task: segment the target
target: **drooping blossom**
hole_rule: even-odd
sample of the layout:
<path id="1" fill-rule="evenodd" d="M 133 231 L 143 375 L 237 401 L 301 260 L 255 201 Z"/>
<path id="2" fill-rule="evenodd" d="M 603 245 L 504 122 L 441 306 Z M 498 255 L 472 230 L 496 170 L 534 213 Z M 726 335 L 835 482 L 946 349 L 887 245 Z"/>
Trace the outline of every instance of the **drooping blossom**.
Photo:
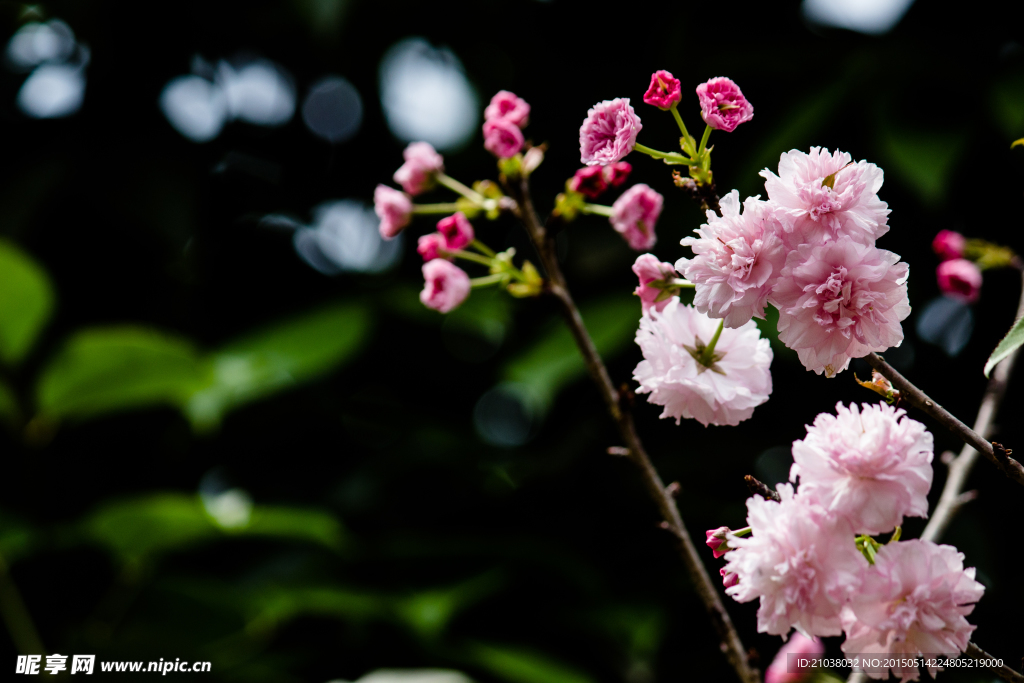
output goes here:
<path id="1" fill-rule="evenodd" d="M 840 611 L 857 586 L 859 572 L 867 561 L 856 549 L 852 527 L 845 518 L 795 495 L 791 485 L 783 483 L 777 487 L 781 503 L 754 496 L 747 500 L 747 521 L 752 530 L 750 537 L 729 536 L 730 552 L 726 554 L 726 571 L 737 574 L 738 583 L 725 591 L 740 603 L 760 599 L 757 617 L 759 632 L 785 636 L 793 627 L 808 636 L 831 636 L 841 634 Z"/>
<path id="2" fill-rule="evenodd" d="M 587 165 L 606 165 L 619 161 L 633 150 L 637 135 L 642 128 L 640 120 L 629 103 L 629 99 L 618 98 L 613 100 L 600 102 L 590 109 L 587 117 L 580 129 L 581 162 Z"/>
<path id="3" fill-rule="evenodd" d="M 658 311 L 663 310 L 668 304 L 671 297 L 667 297 L 660 301 L 655 300 L 666 291 L 650 285 L 652 283 L 674 279 L 678 276 L 672 265 L 665 262 L 660 262 L 653 254 L 642 254 L 636 260 L 631 270 L 639 277 L 639 284 L 634 293 L 641 299 L 642 311 L 646 312 L 652 308 Z"/>
<path id="4" fill-rule="evenodd" d="M 938 232 L 932 242 L 933 250 L 943 261 L 962 258 L 966 244 L 966 238 L 961 234 L 957 232 L 945 229 Z"/>
<path id="5" fill-rule="evenodd" d="M 717 77 L 699 85 L 696 89 L 705 123 L 715 129 L 731 132 L 740 124 L 753 119 L 753 107 L 743 95 L 737 84 L 727 77 Z"/>
<path id="6" fill-rule="evenodd" d="M 632 170 L 631 164 L 627 162 L 621 161 L 606 165 L 602 169 L 604 178 L 608 186 L 617 187 L 623 184 L 627 179 Z"/>
<path id="7" fill-rule="evenodd" d="M 816 417 L 805 438 L 794 442 L 792 450 L 794 461 L 790 474 L 790 481 L 800 480 L 800 494 L 849 520 L 855 533 L 877 534 L 891 531 L 902 522 L 904 516 L 927 517 L 928 506 L 927 495 L 932 482 L 933 437 L 923 424 L 907 417 L 905 411 L 882 403 L 845 406 L 840 402 L 836 407 L 837 415 L 822 413 Z"/>
<path id="8" fill-rule="evenodd" d="M 727 535 L 731 530 L 727 527 L 723 526 L 718 528 L 706 531 L 706 545 L 712 549 L 714 558 L 718 558 L 724 555 L 729 549 L 726 539 Z"/>
<path id="9" fill-rule="evenodd" d="M 505 119 L 488 119 L 483 125 L 483 131 L 485 140 L 484 147 L 498 158 L 509 158 L 515 156 L 522 148 L 525 142 L 523 135 L 518 126 Z"/>
<path id="10" fill-rule="evenodd" d="M 502 90 L 494 95 L 483 113 L 486 120 L 504 119 L 520 128 L 527 126 L 531 106 L 523 99 L 508 91 Z"/>
<path id="11" fill-rule="evenodd" d="M 637 184 L 627 190 L 613 203 L 610 221 L 613 228 L 623 236 L 631 248 L 638 251 L 650 249 L 656 242 L 655 226 L 662 210 L 663 196 L 645 184 Z"/>
<path id="12" fill-rule="evenodd" d="M 667 111 L 681 100 L 681 85 L 679 80 L 673 77 L 669 71 L 660 70 L 652 74 L 650 85 L 643 97 L 644 102 Z"/>
<path id="13" fill-rule="evenodd" d="M 752 197 L 745 199 L 741 215 L 738 191 L 734 190 L 720 200 L 721 216 L 711 210 L 707 211 L 708 222 L 694 231 L 699 236 L 683 238 L 681 244 L 692 248 L 695 255 L 692 259 L 680 258 L 675 267 L 690 281 L 696 283 L 694 305 L 700 311 L 714 318 L 724 318 L 727 327 L 739 327 L 754 317 L 765 318 L 764 307 L 785 263 L 787 254 L 779 234 L 781 229 L 771 204 Z"/>
<path id="14" fill-rule="evenodd" d="M 877 552 L 874 563 L 863 570 L 860 588 L 842 614 L 842 621 L 847 637 L 842 646 L 843 652 L 897 659 L 940 654 L 955 657 L 965 650 L 975 627 L 965 620 L 983 595 L 984 586 L 975 579 L 975 568 L 963 568 L 964 556 L 953 547 L 916 539 L 883 545 Z M 902 681 L 919 680 L 917 667 L 897 667 L 891 669 Z M 888 669 L 869 669 L 865 672 L 872 678 L 888 678 Z M 929 667 L 929 672 L 934 679 L 937 669 Z"/>
<path id="15" fill-rule="evenodd" d="M 967 303 L 972 303 L 978 300 L 983 278 L 979 267 L 974 263 L 966 259 L 958 258 L 941 262 L 936 271 L 939 288 L 945 295 Z"/>
<path id="16" fill-rule="evenodd" d="M 801 659 L 812 659 L 819 658 L 825 653 L 824 643 L 819 638 L 810 638 L 798 632 L 793 634 L 779 651 L 765 672 L 765 683 L 800 683 L 810 678 L 815 669 L 811 667 L 803 667 L 799 664 Z"/>
<path id="17" fill-rule="evenodd" d="M 579 193 L 590 199 L 595 199 L 608 189 L 608 183 L 603 172 L 606 167 L 594 166 L 587 166 L 576 171 L 573 177 L 569 182 L 569 189 Z"/>
<path id="18" fill-rule="evenodd" d="M 421 267 L 426 284 L 420 294 L 420 301 L 428 307 L 443 313 L 447 313 L 460 305 L 468 297 L 471 287 L 470 279 L 462 269 L 445 259 L 439 258 L 426 263 Z"/>
<path id="19" fill-rule="evenodd" d="M 394 174 L 393 179 L 410 195 L 415 196 L 430 188 L 433 184 L 435 174 L 444 170 L 443 159 L 428 142 L 414 142 L 407 146 L 403 153 L 405 162 Z"/>
<path id="20" fill-rule="evenodd" d="M 768 169 L 761 170 L 769 200 L 778 207 L 778 216 L 786 233 L 786 240 L 792 248 L 804 243 L 818 243 L 847 235 L 859 243 L 871 244 L 888 231 L 887 217 L 890 212 L 886 203 L 879 200 L 877 193 L 883 183 L 883 170 L 864 160 L 854 163 L 849 153 L 813 147 L 808 154 L 794 150 L 781 154 L 777 176 Z"/>
<path id="21" fill-rule="evenodd" d="M 446 241 L 445 248 L 449 250 L 460 250 L 472 242 L 475 238 L 475 234 L 472 225 L 464 213 L 460 211 L 439 221 L 437 225 L 438 232 L 443 235 Z"/>
<path id="22" fill-rule="evenodd" d="M 417 247 L 417 251 L 422 257 L 425 263 L 438 258 L 448 258 L 440 255 L 439 251 L 446 248 L 446 240 L 445 236 L 438 232 L 434 232 L 419 237 Z"/>
<path id="23" fill-rule="evenodd" d="M 379 231 L 382 237 L 387 240 L 392 239 L 398 235 L 404 227 L 408 225 L 411 219 L 411 214 L 413 206 L 410 197 L 406 194 L 385 185 L 380 184 L 375 188 L 374 199 L 374 210 L 380 220 Z"/>
<path id="24" fill-rule="evenodd" d="M 761 338 L 753 322 L 736 329 L 723 329 L 714 350 L 713 363 L 704 365 L 696 360 L 717 331 L 718 323 L 673 297 L 661 312 L 650 309 L 643 314 L 635 337 L 644 357 L 634 371 L 633 377 L 640 385 L 636 393 L 648 393 L 648 402 L 664 406 L 661 418 L 693 418 L 705 425 L 735 425 L 751 416 L 755 407 L 767 401 L 773 387 L 769 367 L 773 356 L 768 340 Z"/>
<path id="25" fill-rule="evenodd" d="M 786 263 L 769 299 L 779 310 L 779 340 L 797 352 L 802 363 L 809 370 L 831 377 L 848 367 L 850 359 L 900 345 L 904 335 L 900 324 L 910 313 L 907 289 L 908 266 L 894 253 L 858 243 L 846 236 L 819 246 L 802 245 L 788 255 Z"/>

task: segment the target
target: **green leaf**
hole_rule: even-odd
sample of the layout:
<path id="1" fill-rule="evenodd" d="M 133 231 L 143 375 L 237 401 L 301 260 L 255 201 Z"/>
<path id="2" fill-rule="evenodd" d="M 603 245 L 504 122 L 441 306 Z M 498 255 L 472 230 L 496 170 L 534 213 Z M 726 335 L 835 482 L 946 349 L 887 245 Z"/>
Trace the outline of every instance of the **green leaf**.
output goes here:
<path id="1" fill-rule="evenodd" d="M 878 137 L 887 161 L 886 170 L 892 169 L 894 175 L 918 194 L 921 200 L 928 204 L 937 204 L 944 198 L 954 170 L 967 145 L 968 139 L 965 133 L 958 131 L 934 132 L 919 130 L 907 130 L 883 129 Z"/>
<path id="2" fill-rule="evenodd" d="M 12 426 L 18 424 L 21 419 L 21 411 L 17 397 L 12 388 L 5 382 L 0 379 L 0 418 Z"/>
<path id="3" fill-rule="evenodd" d="M 1016 320 L 1014 324 L 1006 335 L 999 343 L 987 361 L 984 368 L 984 374 L 987 378 L 991 371 L 1000 361 L 1004 359 L 1020 347 L 1024 342 L 1024 316 Z"/>
<path id="4" fill-rule="evenodd" d="M 471 658 L 478 665 L 488 670 L 495 676 L 511 683 L 593 683 L 593 679 L 588 675 L 562 663 L 530 650 L 511 646 L 472 643 L 470 647 Z"/>
<path id="5" fill-rule="evenodd" d="M 0 359 L 9 365 L 19 362 L 32 347 L 35 340 L 49 318 L 55 301 L 53 288 L 46 272 L 31 258 L 10 242 L 0 239 Z"/>

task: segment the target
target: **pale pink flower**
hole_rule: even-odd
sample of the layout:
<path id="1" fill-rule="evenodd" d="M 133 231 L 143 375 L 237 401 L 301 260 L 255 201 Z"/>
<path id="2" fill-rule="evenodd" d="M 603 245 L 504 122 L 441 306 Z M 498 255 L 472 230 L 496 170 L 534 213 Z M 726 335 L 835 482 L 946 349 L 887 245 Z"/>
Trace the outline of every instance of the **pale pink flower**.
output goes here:
<path id="1" fill-rule="evenodd" d="M 815 671 L 814 667 L 800 667 L 800 660 L 820 658 L 825 652 L 824 644 L 817 638 L 810 638 L 798 632 L 793 634 L 779 651 L 765 672 L 765 683 L 799 683 L 810 678 Z"/>
<path id="2" fill-rule="evenodd" d="M 606 182 L 609 186 L 617 187 L 623 184 L 628 178 L 632 170 L 631 164 L 627 162 L 621 161 L 602 167 L 603 175 Z"/>
<path id="3" fill-rule="evenodd" d="M 681 100 L 681 85 L 679 80 L 673 77 L 669 71 L 660 70 L 652 74 L 650 85 L 643 97 L 644 102 L 666 111 Z"/>
<path id="4" fill-rule="evenodd" d="M 608 167 L 588 166 L 576 171 L 573 177 L 569 182 L 569 189 L 579 193 L 590 199 L 595 199 L 608 189 L 608 183 L 604 175 L 604 169 Z"/>
<path id="5" fill-rule="evenodd" d="M 403 153 L 405 163 L 395 172 L 393 179 L 410 195 L 415 196 L 430 188 L 433 184 L 435 174 L 444 170 L 443 159 L 428 142 L 414 142 L 407 146 Z"/>
<path id="6" fill-rule="evenodd" d="M 494 95 L 484 112 L 485 120 L 505 119 L 520 128 L 527 126 L 531 106 L 521 98 L 510 92 L 502 90 Z"/>
<path id="7" fill-rule="evenodd" d="M 639 277 L 639 284 L 634 293 L 641 298 L 642 312 L 647 312 L 651 307 L 660 312 L 667 306 L 671 297 L 666 298 L 661 301 L 655 301 L 665 290 L 651 286 L 652 282 L 676 279 L 677 274 L 671 263 L 661 262 L 653 254 L 642 254 L 636 260 L 631 270 Z"/>
<path id="8" fill-rule="evenodd" d="M 438 232 L 434 232 L 419 237 L 418 241 L 417 250 L 425 262 L 440 258 L 447 258 L 440 255 L 439 251 L 446 248 L 446 240 L 445 236 Z"/>
<path id="9" fill-rule="evenodd" d="M 740 89 L 731 79 L 724 77 L 716 77 L 700 85 L 696 89 L 705 123 L 715 129 L 731 132 L 741 123 L 751 120 L 753 116 L 753 107 L 743 95 Z"/>
<path id="10" fill-rule="evenodd" d="M 643 314 L 635 337 L 644 357 L 634 371 L 634 379 L 639 383 L 638 394 L 649 393 L 648 402 L 664 406 L 661 418 L 693 418 L 705 425 L 735 425 L 751 416 L 755 407 L 767 401 L 772 389 L 770 366 L 772 355 L 768 340 L 761 338 L 753 322 L 737 329 L 723 329 L 714 351 L 715 361 L 708 367 L 698 362 L 694 357 L 713 338 L 719 323 L 699 313 L 692 307 L 681 304 L 675 296 L 661 312 L 650 309 Z"/>
<path id="11" fill-rule="evenodd" d="M 785 263 L 787 254 L 780 236 L 781 227 L 775 217 L 773 205 L 751 196 L 744 201 L 741 216 L 738 191 L 734 190 L 720 200 L 721 216 L 711 210 L 707 211 L 708 222 L 694 231 L 699 236 L 683 238 L 681 244 L 692 248 L 695 255 L 692 259 L 680 258 L 675 265 L 685 278 L 696 284 L 694 304 L 698 310 L 714 318 L 724 318 L 727 327 L 739 327 L 754 317 L 765 318 L 764 307 Z"/>
<path id="12" fill-rule="evenodd" d="M 380 220 L 379 231 L 382 237 L 386 240 L 392 239 L 398 235 L 404 227 L 409 224 L 413 207 L 410 197 L 404 193 L 380 183 L 375 189 L 374 198 L 374 210 Z"/>
<path id="13" fill-rule="evenodd" d="M 945 295 L 966 303 L 972 303 L 978 300 L 982 283 L 982 274 L 977 265 L 967 259 L 957 258 L 941 262 L 936 271 L 939 288 Z"/>
<path id="14" fill-rule="evenodd" d="M 712 549 L 714 558 L 718 558 L 724 555 L 729 549 L 726 539 L 726 535 L 731 531 L 728 527 L 723 526 L 718 528 L 706 531 L 706 545 Z"/>
<path id="15" fill-rule="evenodd" d="M 624 237 L 631 248 L 639 251 L 652 248 L 656 242 L 655 226 L 662 210 L 663 196 L 644 184 L 637 184 L 627 190 L 613 204 L 610 220 L 612 227 Z"/>
<path id="16" fill-rule="evenodd" d="M 759 632 L 785 636 L 793 627 L 808 636 L 831 636 L 841 634 L 840 611 L 857 586 L 859 573 L 867 561 L 856 549 L 853 531 L 847 520 L 795 495 L 792 486 L 784 483 L 777 486 L 781 503 L 754 496 L 747 500 L 747 521 L 753 532 L 747 537 L 730 536 L 728 540 L 733 550 L 726 554 L 726 571 L 737 574 L 738 583 L 725 591 L 740 603 L 761 599 L 757 616 Z"/>
<path id="17" fill-rule="evenodd" d="M 877 553 L 874 564 L 863 569 L 861 586 L 841 616 L 847 637 L 841 648 L 844 652 L 883 657 L 908 658 L 940 654 L 955 657 L 965 650 L 975 627 L 965 620 L 984 593 L 984 586 L 975 579 L 975 569 L 963 567 L 964 556 L 953 547 L 922 540 L 911 540 L 883 545 Z M 892 672 L 903 681 L 919 680 L 917 667 L 892 667 Z M 888 669 L 875 668 L 865 671 L 872 678 L 888 678 Z M 934 679 L 937 669 L 929 667 L 929 672 Z"/>
<path id="18" fill-rule="evenodd" d="M 421 267 L 425 281 L 425 286 L 420 295 L 421 302 L 428 307 L 443 313 L 447 313 L 460 305 L 468 297 L 471 287 L 470 279 L 467 274 L 460 268 L 449 261 L 438 257 L 426 263 Z"/>
<path id="19" fill-rule="evenodd" d="M 472 225 L 464 213 L 459 212 L 440 220 L 437 224 L 437 229 L 440 234 L 444 236 L 446 241 L 445 248 L 449 250 L 459 250 L 468 245 L 475 239 L 475 234 Z"/>
<path id="20" fill-rule="evenodd" d="M 779 309 L 779 340 L 797 352 L 801 361 L 808 370 L 831 377 L 848 367 L 850 359 L 900 345 L 904 335 L 900 324 L 910 313 L 907 289 L 908 266 L 894 253 L 858 243 L 846 236 L 820 246 L 802 245 L 790 254 L 769 300 Z"/>
<path id="21" fill-rule="evenodd" d="M 932 243 L 933 250 L 943 261 L 962 258 L 966 244 L 966 238 L 961 234 L 957 232 L 945 229 L 937 233 Z"/>
<path id="22" fill-rule="evenodd" d="M 618 98 L 613 100 L 600 102 L 590 109 L 587 117 L 580 129 L 581 162 L 587 165 L 606 165 L 619 161 L 633 150 L 637 135 L 642 127 L 640 120 L 629 103 L 629 99 Z"/>
<path id="23" fill-rule="evenodd" d="M 793 248 L 801 244 L 814 244 L 848 235 L 857 242 L 871 244 L 888 231 L 887 218 L 889 211 L 886 203 L 879 200 L 877 194 L 883 183 L 883 170 L 864 160 L 854 163 L 850 154 L 837 151 L 833 153 L 814 146 L 808 154 L 795 150 L 781 154 L 777 176 L 766 168 L 761 172 L 770 201 L 777 206 L 779 218 L 786 233 L 787 243 Z"/>
<path id="24" fill-rule="evenodd" d="M 792 444 L 793 462 L 789 481 L 800 480 L 800 495 L 810 499 L 831 511 L 846 516 L 856 533 L 878 534 L 891 531 L 902 522 L 904 516 L 927 517 L 928 506 L 927 495 L 932 482 L 933 437 L 923 424 L 907 417 L 905 411 L 885 404 L 863 404 L 861 411 L 854 403 L 848 409 L 840 402 L 836 407 L 837 415 L 822 413 L 816 417 L 813 425 L 807 427 L 807 437 Z"/>
<path id="25" fill-rule="evenodd" d="M 522 148 L 525 142 L 522 132 L 515 124 L 505 119 L 488 119 L 483 125 L 483 131 L 485 140 L 484 147 L 498 158 L 509 158 L 515 156 Z"/>

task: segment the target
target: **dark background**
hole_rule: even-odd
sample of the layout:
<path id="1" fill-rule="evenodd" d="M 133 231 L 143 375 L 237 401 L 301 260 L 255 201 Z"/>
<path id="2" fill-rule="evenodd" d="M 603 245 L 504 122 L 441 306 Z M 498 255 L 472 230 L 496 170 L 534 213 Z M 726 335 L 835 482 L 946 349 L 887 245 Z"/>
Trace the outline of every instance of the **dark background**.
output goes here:
<path id="1" fill-rule="evenodd" d="M 408 240 L 400 266 L 387 274 L 323 276 L 295 256 L 290 233 L 259 223 L 270 212 L 307 218 L 313 206 L 336 197 L 369 200 L 378 181 L 388 183 L 405 145 L 390 135 L 378 100 L 378 64 L 387 47 L 418 35 L 457 54 L 483 104 L 498 89 L 514 90 L 534 107 L 527 136 L 551 147 L 533 181 L 543 211 L 578 165 L 577 131 L 588 107 L 605 98 L 631 97 L 645 123 L 641 142 L 668 150 L 675 136 L 672 118 L 640 103 L 652 71 L 665 67 L 683 81 L 682 112 L 692 131 L 700 131 L 694 86 L 716 75 L 732 77 L 755 106 L 755 118 L 730 135 L 715 134 L 714 170 L 721 189 L 764 194 L 758 172 L 791 148 L 835 147 L 884 167 L 891 231 L 878 242 L 912 265 L 906 340 L 890 359 L 952 412 L 971 423 L 985 384 L 982 363 L 1012 321 L 1020 284 L 1014 272 L 987 272 L 972 339 L 955 359 L 915 336 L 917 313 L 938 294 L 929 240 L 943 227 L 1021 248 L 1024 153 L 1008 145 L 1024 134 L 1024 56 L 1021 13 L 1004 3 L 915 3 L 894 31 L 879 37 L 808 25 L 796 3 L 709 4 L 537 2 L 250 2 L 53 3 L 37 6 L 38 16 L 63 18 L 92 52 L 84 106 L 66 120 L 29 120 L 13 104 L 25 75 L 0 72 L 0 231 L 47 270 L 58 295 L 55 311 L 27 358 L 3 371 L 22 407 L 0 441 L 0 547 L 49 652 L 97 654 L 98 658 L 212 660 L 210 681 L 351 681 L 378 667 L 461 669 L 480 681 L 523 683 L 728 680 L 730 675 L 701 607 L 629 463 L 603 454 L 617 439 L 592 384 L 572 372 L 544 415 L 502 402 L 503 414 L 526 422 L 532 438 L 516 448 L 488 444 L 473 421 L 480 397 L 514 373 L 510 367 L 559 324 L 550 301 L 481 296 L 459 324 L 419 308 L 420 261 Z M 165 331 L 209 350 L 251 330 L 336 301 L 357 305 L 369 321 L 358 352 L 303 383 L 232 411 L 218 428 L 198 434 L 175 408 L 146 405 L 79 419 L 37 419 L 36 381 L 66 340 L 80 328 L 129 322 Z M 637 401 L 637 424 L 665 480 L 681 482 L 680 508 L 693 536 L 720 525 L 743 526 L 746 473 L 777 482 L 803 426 L 839 401 L 872 400 L 847 371 L 830 381 L 808 372 L 776 346 L 771 399 L 736 429 L 658 420 L 660 408 Z M 365 111 L 359 135 L 333 148 L 307 131 L 298 115 L 280 129 L 232 123 L 211 143 L 194 144 L 172 129 L 156 104 L 164 84 L 187 71 L 195 53 L 212 60 L 253 53 L 276 61 L 292 74 L 300 98 L 324 73 L 342 74 L 361 92 Z M 1024 596 L 1012 550 L 1020 542 L 1021 496 L 990 464 L 980 461 L 969 485 L 981 494 L 955 519 L 945 540 L 962 550 L 988 590 L 973 615 L 976 642 L 1016 666 L 1024 655 L 1019 624 Z M 561 237 L 570 284 L 582 304 L 628 299 L 634 255 L 599 217 L 584 217 Z M 153 507 L 155 494 L 173 492 L 187 506 L 201 485 L 238 487 L 295 523 L 266 534 L 228 533 Z M 667 196 L 655 254 L 671 262 L 684 254 L 677 242 L 701 223 L 700 211 L 673 187 L 665 167 L 633 157 L 634 176 Z M 462 151 L 445 154 L 448 173 L 466 182 L 497 175 L 479 134 Z M 781 640 L 755 633 L 755 605 L 729 602 L 744 641 L 768 664 Z M 511 218 L 475 222 L 482 240 L 531 255 Z M 640 357 L 630 327 L 610 342 L 609 370 L 625 382 Z M 1021 390 L 1011 386 L 1001 412 L 999 441 L 1020 443 Z M 99 514 L 122 501 L 133 533 L 100 529 Z M 22 5 L 2 4 L 5 37 L 25 21 Z M 312 511 L 329 532 L 330 542 L 311 541 L 303 520 Z M 229 163 L 240 154 L 266 163 L 263 175 Z M 959 447 L 953 436 L 936 430 L 936 453 Z M 487 316 L 501 319 L 503 335 L 481 334 Z M 0 636 L 3 667 L 12 666 L 16 648 Z M 950 673 L 951 680 L 991 680 L 991 675 Z M 533 375 L 550 373 L 543 347 Z M 945 475 L 936 457 L 935 502 Z M 924 522 L 910 519 L 905 535 L 918 535 Z"/>

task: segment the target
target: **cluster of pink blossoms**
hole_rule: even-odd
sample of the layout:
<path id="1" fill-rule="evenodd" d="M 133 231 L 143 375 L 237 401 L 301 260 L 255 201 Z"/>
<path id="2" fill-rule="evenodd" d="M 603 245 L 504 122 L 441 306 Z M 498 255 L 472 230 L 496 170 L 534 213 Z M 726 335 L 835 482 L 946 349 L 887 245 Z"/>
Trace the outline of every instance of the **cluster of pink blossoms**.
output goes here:
<path id="1" fill-rule="evenodd" d="M 510 158 L 519 153 L 526 142 L 521 129 L 527 125 L 531 106 L 513 93 L 506 91 L 498 91 L 484 111 L 485 121 L 483 125 L 484 148 L 500 159 Z"/>
<path id="2" fill-rule="evenodd" d="M 921 540 L 877 542 L 870 535 L 896 530 L 905 516 L 927 516 L 927 495 L 932 479 L 932 437 L 920 423 L 905 417 L 904 411 L 883 404 L 846 407 L 839 403 L 836 415 L 821 414 L 807 430 L 807 437 L 794 443 L 791 482 L 799 481 L 799 491 L 790 482 L 778 485 L 780 503 L 755 496 L 747 501 L 749 528 L 734 532 L 724 528 L 708 531 L 708 545 L 728 562 L 722 570 L 727 593 L 741 603 L 759 599 L 758 631 L 786 637 L 793 628 L 809 638 L 847 634 L 842 649 L 846 654 L 917 657 L 923 654 L 957 656 L 965 650 L 974 627 L 965 619 L 985 591 L 956 548 Z M 892 672 L 904 681 L 919 679 L 917 667 L 893 665 Z M 865 670 L 872 678 L 888 678 L 888 668 Z"/>
<path id="3" fill-rule="evenodd" d="M 933 250 L 942 260 L 937 269 L 936 275 L 940 290 L 947 296 L 966 303 L 973 303 L 979 299 L 983 279 L 981 270 L 975 263 L 964 257 L 967 241 L 962 234 L 949 230 L 941 230 L 932 241 Z"/>

